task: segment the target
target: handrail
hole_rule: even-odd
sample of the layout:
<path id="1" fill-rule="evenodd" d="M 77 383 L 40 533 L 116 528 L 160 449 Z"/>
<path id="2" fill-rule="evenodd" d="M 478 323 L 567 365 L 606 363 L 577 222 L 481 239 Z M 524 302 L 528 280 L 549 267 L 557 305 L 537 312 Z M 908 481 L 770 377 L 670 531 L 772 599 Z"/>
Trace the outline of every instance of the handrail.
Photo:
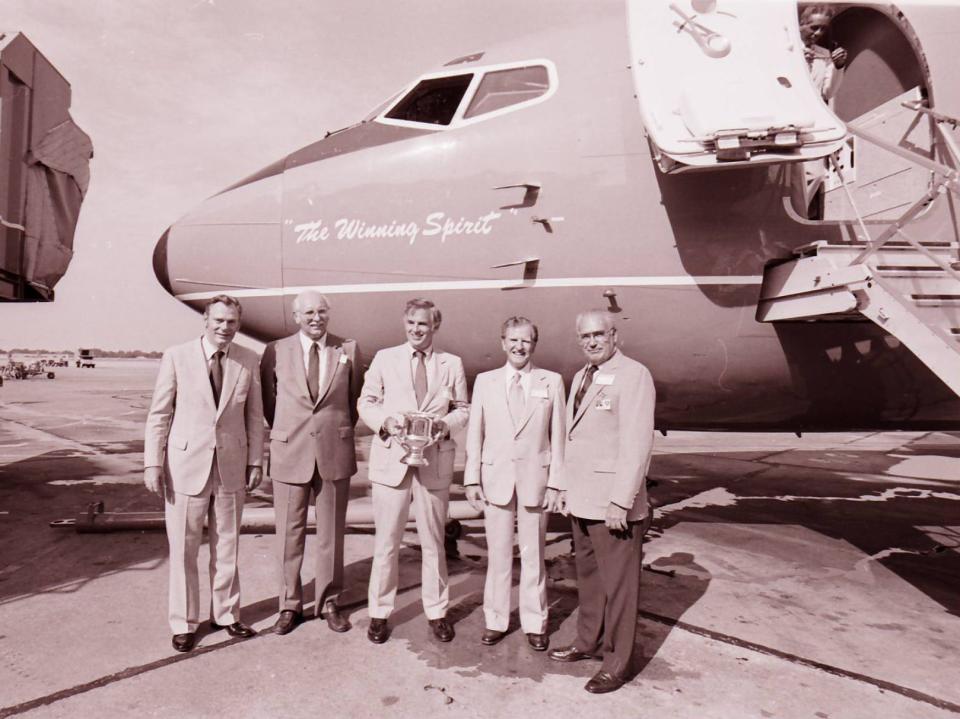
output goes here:
<path id="1" fill-rule="evenodd" d="M 918 216 L 928 204 L 945 191 L 949 191 L 960 196 L 958 185 L 960 170 L 883 140 L 864 130 L 848 123 L 848 129 L 852 134 L 885 150 L 932 171 L 938 178 L 923 196 L 885 229 L 876 239 L 869 239 L 865 248 L 851 261 L 851 265 L 863 263 L 894 237 L 899 235 L 941 269 L 960 282 L 960 274 L 950 265 L 904 231 L 905 226 Z M 905 108 L 926 114 L 932 118 L 954 164 L 960 164 L 960 154 L 954 141 L 942 128 L 941 123 L 948 123 L 956 127 L 960 120 L 938 113 L 915 102 L 901 103 Z M 843 186 L 863 232 L 870 238 L 865 224 L 843 179 L 842 171 L 832 155 L 831 160 Z"/>

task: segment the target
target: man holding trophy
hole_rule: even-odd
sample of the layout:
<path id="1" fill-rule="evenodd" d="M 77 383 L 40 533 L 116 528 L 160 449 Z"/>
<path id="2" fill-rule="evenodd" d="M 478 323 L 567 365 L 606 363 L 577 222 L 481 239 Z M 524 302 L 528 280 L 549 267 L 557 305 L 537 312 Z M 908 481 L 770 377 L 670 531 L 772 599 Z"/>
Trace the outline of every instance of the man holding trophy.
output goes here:
<path id="1" fill-rule="evenodd" d="M 379 645 L 389 638 L 388 618 L 394 608 L 398 585 L 399 549 L 408 518 L 412 494 L 422 551 L 422 604 L 435 638 L 446 643 L 454 638 L 453 626 L 445 619 L 449 596 L 444 541 L 444 530 L 453 471 L 455 445 L 449 434 L 465 426 L 469 417 L 466 380 L 460 357 L 434 349 L 432 340 L 441 323 L 441 313 L 430 300 L 414 299 L 405 304 L 404 323 L 407 343 L 378 351 L 367 371 L 358 403 L 360 417 L 374 433 L 369 463 L 375 527 L 374 549 L 368 594 L 369 640 Z"/>

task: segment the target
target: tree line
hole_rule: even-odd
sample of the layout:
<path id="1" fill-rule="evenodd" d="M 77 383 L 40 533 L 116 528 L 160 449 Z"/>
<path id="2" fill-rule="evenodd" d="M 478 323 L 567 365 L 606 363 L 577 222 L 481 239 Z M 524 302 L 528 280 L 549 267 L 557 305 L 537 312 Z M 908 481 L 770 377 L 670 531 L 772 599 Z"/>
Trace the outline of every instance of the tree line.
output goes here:
<path id="1" fill-rule="evenodd" d="M 162 356 L 162 352 L 158 351 L 128 350 L 106 350 L 99 348 L 84 348 L 89 350 L 91 354 L 94 358 L 147 358 L 158 359 Z M 0 354 L 50 355 L 55 356 L 67 355 L 71 357 L 77 356 L 76 350 L 58 350 L 23 348 L 14 348 L 6 350 L 0 348 Z"/>

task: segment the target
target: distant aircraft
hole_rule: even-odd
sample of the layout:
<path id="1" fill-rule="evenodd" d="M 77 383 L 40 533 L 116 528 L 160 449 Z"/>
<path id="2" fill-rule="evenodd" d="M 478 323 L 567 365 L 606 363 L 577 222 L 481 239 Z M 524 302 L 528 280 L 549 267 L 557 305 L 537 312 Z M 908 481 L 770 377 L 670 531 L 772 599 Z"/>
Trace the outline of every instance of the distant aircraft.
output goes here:
<path id="1" fill-rule="evenodd" d="M 657 426 L 661 429 L 805 431 L 891 429 L 960 429 L 960 290 L 955 125 L 960 106 L 956 53 L 960 35 L 960 5 L 838 3 L 826 42 L 849 52 L 843 80 L 829 109 L 810 79 L 799 32 L 797 3 L 780 0 L 589 0 L 575 26 L 545 27 L 533 37 L 463 55 L 414 80 L 362 121 L 298 150 L 207 200 L 164 232 L 154 251 L 155 274 L 171 295 L 194 308 L 221 291 L 243 300 L 245 332 L 266 341 L 294 331 L 289 302 L 304 287 L 320 287 L 335 303 L 334 328 L 356 338 L 365 355 L 403 340 L 398 314 L 411 296 L 431 297 L 445 314 L 439 341 L 462 357 L 470 375 L 500 364 L 499 324 L 508 315 L 527 315 L 541 327 L 537 361 L 570 377 L 583 361 L 574 341 L 574 316 L 584 308 L 605 307 L 616 317 L 623 349 L 650 367 L 658 387 Z M 824 190 L 811 194 L 809 169 L 819 170 Z"/>

